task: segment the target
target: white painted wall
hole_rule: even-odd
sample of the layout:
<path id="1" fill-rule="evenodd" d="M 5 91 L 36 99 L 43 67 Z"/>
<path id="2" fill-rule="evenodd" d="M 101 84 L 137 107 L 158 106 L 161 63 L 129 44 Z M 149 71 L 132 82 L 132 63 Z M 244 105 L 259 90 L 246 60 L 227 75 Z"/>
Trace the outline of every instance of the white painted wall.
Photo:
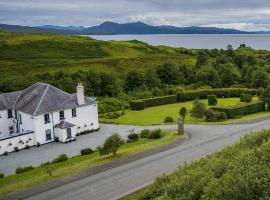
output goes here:
<path id="1" fill-rule="evenodd" d="M 5 151 L 10 152 L 14 151 L 14 148 L 17 147 L 19 148 L 17 149 L 24 149 L 26 145 L 33 146 L 35 145 L 34 134 L 35 133 L 31 133 L 31 134 L 24 135 L 0 141 L 0 155 L 2 155 Z"/>
<path id="2" fill-rule="evenodd" d="M 64 114 L 65 118 L 64 120 L 77 126 L 73 129 L 72 134 L 75 138 L 75 134 L 86 130 L 94 130 L 99 128 L 98 115 L 98 109 L 97 105 L 86 105 L 88 106 L 83 106 L 76 108 L 77 117 L 72 117 L 72 109 L 70 109 L 64 110 Z M 59 111 L 53 113 L 49 113 L 50 119 L 50 123 L 45 124 L 44 121 L 44 115 L 36 116 L 34 121 L 35 125 L 34 124 L 36 135 L 36 141 L 42 144 L 47 143 L 52 141 L 46 141 L 46 131 L 47 129 L 51 129 L 52 134 L 52 138 L 57 137 L 60 133 L 59 134 L 54 126 L 60 123 L 61 122 L 60 118 Z"/>
<path id="3" fill-rule="evenodd" d="M 8 112 L 7 110 L 3 110 L 1 111 L 0 112 L 0 138 L 3 136 L 8 135 L 9 135 L 9 127 L 14 125 L 13 120 L 12 118 L 8 119 Z M 14 130 L 15 132 L 15 128 L 14 126 Z"/>

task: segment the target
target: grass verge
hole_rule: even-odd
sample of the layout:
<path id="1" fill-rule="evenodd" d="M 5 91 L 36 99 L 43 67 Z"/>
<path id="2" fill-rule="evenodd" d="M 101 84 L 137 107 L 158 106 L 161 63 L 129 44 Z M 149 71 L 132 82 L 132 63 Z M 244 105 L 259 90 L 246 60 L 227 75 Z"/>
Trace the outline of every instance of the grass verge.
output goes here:
<path id="1" fill-rule="evenodd" d="M 68 176 L 73 175 L 87 169 L 95 167 L 112 161 L 121 158 L 130 156 L 150 149 L 170 143 L 177 139 L 178 135 L 174 132 L 165 132 L 163 138 L 155 140 L 140 138 L 140 140 L 136 142 L 124 144 L 119 150 L 116 158 L 111 155 L 104 156 L 100 156 L 98 152 L 96 152 L 90 155 L 82 156 L 78 156 L 71 158 L 64 162 L 60 163 L 56 163 L 51 165 L 53 169 L 51 178 L 45 171 L 42 167 L 38 167 L 28 172 L 23 173 L 14 175 L 8 176 L 4 178 L 0 179 L 0 197 L 4 196 L 24 190 L 32 187 L 39 184 L 45 183 L 49 181 L 54 180 Z"/>

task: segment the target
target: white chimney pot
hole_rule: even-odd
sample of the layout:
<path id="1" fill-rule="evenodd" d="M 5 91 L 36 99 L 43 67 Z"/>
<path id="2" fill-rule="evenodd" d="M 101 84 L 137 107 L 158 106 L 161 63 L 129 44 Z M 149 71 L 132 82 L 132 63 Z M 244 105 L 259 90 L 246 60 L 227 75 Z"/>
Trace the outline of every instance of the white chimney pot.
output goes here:
<path id="1" fill-rule="evenodd" d="M 82 84 L 83 83 L 78 83 L 77 88 L 77 102 L 80 106 L 81 105 L 85 104 L 84 92 L 84 88 Z"/>

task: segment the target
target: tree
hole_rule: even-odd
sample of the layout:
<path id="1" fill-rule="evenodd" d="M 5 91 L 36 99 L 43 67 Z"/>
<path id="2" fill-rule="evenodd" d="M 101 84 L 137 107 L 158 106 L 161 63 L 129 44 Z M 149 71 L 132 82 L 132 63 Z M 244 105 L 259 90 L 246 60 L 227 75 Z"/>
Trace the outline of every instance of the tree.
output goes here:
<path id="1" fill-rule="evenodd" d="M 199 119 L 204 117 L 206 113 L 207 110 L 205 106 L 202 102 L 197 99 L 195 101 L 194 99 L 192 110 L 190 112 L 192 117 L 196 118 L 200 118 Z"/>
<path id="2" fill-rule="evenodd" d="M 253 72 L 252 75 L 251 83 L 252 87 L 256 88 L 263 87 L 267 87 L 269 84 L 269 77 L 268 73 L 263 70 L 257 70 Z"/>
<path id="3" fill-rule="evenodd" d="M 101 96 L 104 96 L 115 97 L 119 94 L 121 93 L 121 87 L 117 78 L 113 73 L 108 73 L 102 72 L 101 74 L 100 72 L 100 76 L 101 84 L 100 82 L 101 90 Z"/>
<path id="4" fill-rule="evenodd" d="M 222 86 L 227 87 L 228 87 L 234 84 L 238 83 L 238 80 L 239 82 L 241 76 L 240 73 L 235 66 L 231 63 L 226 63 L 228 64 L 221 65 L 219 70 L 220 72 L 220 77 Z"/>
<path id="5" fill-rule="evenodd" d="M 160 79 L 159 79 L 157 74 L 155 70 L 151 68 L 149 68 L 145 73 L 145 82 L 148 87 L 151 88 L 159 87 L 160 85 Z"/>
<path id="6" fill-rule="evenodd" d="M 234 54 L 233 46 L 230 44 L 228 44 L 226 48 L 226 52 L 228 56 L 233 56 Z"/>
<path id="7" fill-rule="evenodd" d="M 186 107 L 181 107 L 179 111 L 179 114 L 182 118 L 184 123 L 185 119 L 186 116 L 187 112 L 187 111 Z"/>
<path id="8" fill-rule="evenodd" d="M 145 84 L 145 81 L 143 75 L 137 71 L 133 70 L 131 71 L 129 71 L 126 77 L 125 82 L 125 87 L 126 91 L 130 91 L 139 90 L 137 89 Z"/>
<path id="9" fill-rule="evenodd" d="M 52 176 L 52 173 L 54 169 L 49 163 L 45 163 L 41 165 L 45 172 L 49 174 L 49 176 Z"/>
<path id="10" fill-rule="evenodd" d="M 106 155 L 110 153 L 113 153 L 113 156 L 116 156 L 116 154 L 120 146 L 124 144 L 124 142 L 120 135 L 116 133 L 114 134 L 108 138 L 107 138 L 102 147 L 98 147 L 98 149 L 101 155 Z"/>
<path id="11" fill-rule="evenodd" d="M 198 66 L 199 67 L 207 64 L 209 56 L 207 54 L 204 50 L 201 50 L 198 52 L 196 66 Z"/>
<path id="12" fill-rule="evenodd" d="M 218 87 L 220 84 L 220 78 L 216 70 L 211 66 L 203 66 L 203 67 L 199 69 L 196 75 L 197 80 L 201 83 L 204 84 L 209 85 L 213 87 Z"/>
<path id="13" fill-rule="evenodd" d="M 185 80 L 184 75 L 177 66 L 171 64 L 165 63 L 165 64 L 160 66 L 157 68 L 157 72 L 158 76 L 162 83 L 170 85 L 184 84 Z"/>

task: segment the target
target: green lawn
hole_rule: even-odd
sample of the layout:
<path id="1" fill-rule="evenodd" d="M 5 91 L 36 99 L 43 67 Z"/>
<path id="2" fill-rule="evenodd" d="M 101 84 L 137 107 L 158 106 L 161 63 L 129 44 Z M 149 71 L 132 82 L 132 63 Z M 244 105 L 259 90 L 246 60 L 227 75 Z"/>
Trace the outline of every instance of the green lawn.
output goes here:
<path id="1" fill-rule="evenodd" d="M 38 184 L 44 183 L 53 180 L 58 179 L 62 177 L 67 176 L 78 173 L 84 170 L 100 165 L 110 162 L 114 160 L 136 154 L 149 149 L 169 143 L 175 140 L 179 136 L 174 132 L 165 132 L 163 138 L 155 140 L 145 139 L 141 139 L 137 142 L 124 144 L 119 150 L 116 158 L 110 155 L 106 156 L 100 156 L 97 151 L 93 154 L 84 156 L 78 156 L 71 158 L 64 162 L 55 164 L 51 164 L 54 169 L 52 173 L 52 177 L 45 173 L 44 169 L 40 167 L 35 168 L 35 169 L 28 172 L 23 173 L 6 177 L 0 180 L 0 197 L 13 193 L 24 190 Z"/>
<path id="2" fill-rule="evenodd" d="M 190 111 L 192 107 L 192 101 L 188 101 L 190 102 L 185 102 L 165 105 L 147 108 L 141 111 L 137 111 L 127 110 L 126 114 L 117 119 L 110 120 L 101 118 L 100 120 L 105 123 L 130 124 L 131 125 L 147 125 L 162 124 L 166 116 L 170 116 L 173 117 L 175 122 L 177 121 L 178 114 L 180 107 L 184 106 Z M 216 122 L 211 124 L 223 124 L 235 122 L 239 122 L 254 119 L 265 116 L 270 114 L 269 110 L 264 112 L 243 116 L 242 118 L 225 120 L 225 122 Z M 218 99 L 218 106 L 231 106 L 241 104 L 239 98 L 227 98 L 223 99 Z M 186 123 L 192 123 L 190 124 L 199 123 L 208 123 L 203 119 L 193 119 L 189 113 L 186 117 Z M 203 103 L 208 106 L 207 100 L 202 100 Z"/>

